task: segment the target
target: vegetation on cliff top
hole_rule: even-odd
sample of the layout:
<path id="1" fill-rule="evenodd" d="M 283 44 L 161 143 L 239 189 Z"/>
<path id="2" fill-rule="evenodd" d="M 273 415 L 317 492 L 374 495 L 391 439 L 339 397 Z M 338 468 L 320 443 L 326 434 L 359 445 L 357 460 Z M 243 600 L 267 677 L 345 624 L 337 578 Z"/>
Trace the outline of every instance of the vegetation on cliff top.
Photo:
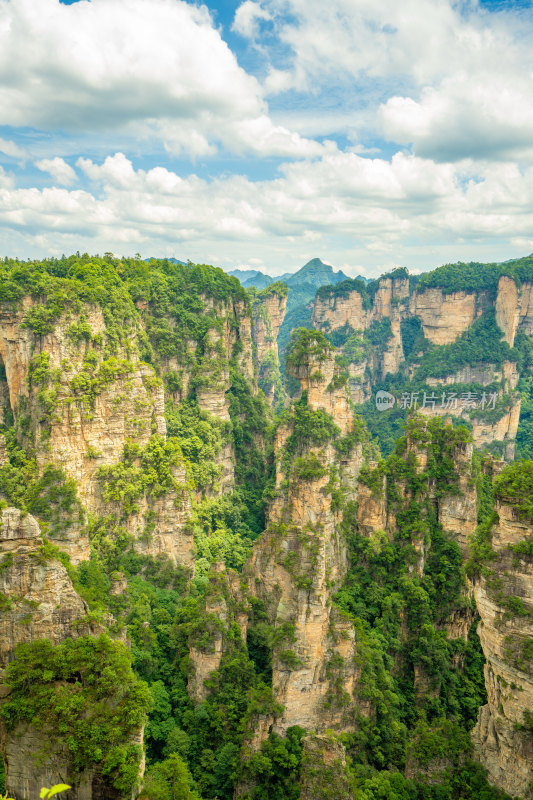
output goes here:
<path id="1" fill-rule="evenodd" d="M 533 283 L 533 257 L 526 257 L 505 263 L 480 263 L 476 262 L 449 264 L 440 267 L 421 276 L 417 284 L 417 291 L 433 288 L 441 289 L 445 294 L 457 292 L 476 292 L 487 291 L 491 297 L 495 298 L 498 283 L 501 276 L 508 276 L 519 284 L 523 282 Z"/>
<path id="2" fill-rule="evenodd" d="M 298 328 L 291 332 L 291 336 L 285 362 L 289 371 L 294 372 L 308 365 L 310 361 L 323 362 L 327 357 L 334 352 L 334 349 L 323 333 L 314 329 Z"/>
<path id="3" fill-rule="evenodd" d="M 231 799 L 238 780 L 252 800 L 297 800 L 304 730 L 292 727 L 283 738 L 271 732 L 251 759 L 242 759 L 255 718 L 280 712 L 272 697 L 272 652 L 291 625 L 270 625 L 264 606 L 243 589 L 243 601 L 236 605 L 225 578 L 209 569 L 214 560 L 240 570 L 254 540 L 265 527 L 265 504 L 273 483 L 273 424 L 263 400 L 254 391 L 239 365 L 241 342 L 237 341 L 230 357 L 222 349 L 222 303 L 230 305 L 229 331 L 237 325 L 234 307 L 249 308 L 249 297 L 235 280 L 210 267 L 107 257 L 75 256 L 43 262 L 0 262 L 0 303 L 16 305 L 27 292 L 36 300 L 23 321 L 38 337 L 49 333 L 65 310 L 81 316 L 69 329 L 69 339 L 90 351 L 101 348 L 109 364 L 117 347 L 131 348 L 135 328 L 139 356 L 161 374 L 167 393 L 167 440 L 154 434 L 144 447 L 128 443 L 119 462 L 97 470 L 104 498 L 120 507 L 116 517 L 90 519 L 91 561 L 67 569 L 92 612 L 127 632 L 132 654 L 105 637 L 67 642 L 55 648 L 42 642 L 22 646 L 6 675 L 13 690 L 2 712 L 8 726 L 24 720 L 57 727 L 71 751 L 75 773 L 95 764 L 125 794 L 136 780 L 140 751 L 127 740 L 151 707 L 146 733 L 148 768 L 144 794 L 150 800 L 178 797 Z M 455 457 L 471 441 L 468 431 L 443 425 L 439 420 L 408 422 L 407 434 L 377 466 L 363 468 L 360 479 L 378 498 L 386 476 L 387 500 L 397 522 L 393 534 L 359 532 L 355 505 L 347 504 L 338 480 L 338 464 L 325 464 L 317 450 L 331 443 L 341 459 L 370 438 L 361 420 L 345 438 L 329 414 L 308 408 L 306 394 L 278 419 L 291 428 L 282 457 L 282 467 L 300 482 L 331 476 L 326 488 L 337 511 L 344 511 L 344 532 L 350 555 L 350 570 L 336 597 L 337 612 L 352 618 L 363 680 L 360 701 L 372 713 L 354 718 L 354 731 L 343 738 L 350 756 L 350 787 L 354 800 L 470 800 L 503 798 L 488 786 L 480 769 L 458 756 L 458 742 L 467 754 L 468 732 L 484 699 L 483 659 L 474 629 L 467 640 L 449 640 L 445 631 L 451 614 L 469 614 L 459 547 L 437 524 L 438 503 L 459 492 Z M 185 570 L 133 552 L 122 518 L 137 512 L 140 497 L 156 497 L 170 489 L 192 492 L 195 502 L 191 522 L 197 550 L 197 574 L 189 584 Z M 5 427 L 9 460 L 0 473 L 7 499 L 54 525 L 78 509 L 75 486 L 52 466 L 37 474 L 35 459 L 9 421 Z M 194 704 L 186 689 L 191 670 L 190 645 L 209 654 L 218 635 L 223 639 L 223 658 L 206 682 L 206 699 Z M 445 352 L 450 363 L 490 350 L 503 358 L 508 354 L 487 315 L 456 349 Z M 287 363 L 292 370 L 334 354 L 325 335 L 300 328 L 293 333 Z M 424 763 L 442 755 L 450 765 L 436 785 L 403 777 L 407 757 Z M 527 491 L 529 475 L 503 472 L 498 492 L 510 492 L 520 512 L 531 517 Z M 369 328 L 362 341 L 345 330 L 354 360 L 360 348 L 382 348 L 392 334 L 388 319 Z M 230 421 L 222 422 L 201 409 L 199 396 L 215 386 L 228 396 Z M 221 475 L 220 456 L 224 449 L 235 452 L 236 490 L 223 497 L 213 496 Z M 71 385 L 73 397 L 95 397 L 101 385 L 97 366 L 89 364 Z M 96 340 L 82 313 L 87 304 L 103 309 L 107 340 Z M 31 379 L 41 392 L 54 387 L 45 358 L 33 362 Z M 173 468 L 185 463 L 188 486 L 177 485 Z M 420 328 L 401 331 L 415 352 Z M 377 289 L 378 281 L 360 288 L 368 305 Z M 228 614 L 225 622 L 208 610 L 223 601 Z M 298 590 L 308 590 L 311 580 L 293 570 Z M 427 450 L 427 464 L 420 469 L 414 452 L 417 446 Z M 250 619 L 245 641 L 236 620 L 241 613 Z M 428 375 L 438 368 L 430 351 L 422 365 Z M 358 282 L 344 281 L 334 289 L 338 296 Z M 296 665 L 298 656 L 286 648 L 286 665 Z M 45 545 L 41 557 L 58 556 L 53 546 Z M 455 270 L 438 277 L 452 286 Z M 329 703 L 339 702 L 333 680 Z M 528 264 L 515 268 L 515 275 L 527 275 Z M 317 546 L 312 531 L 306 532 L 310 548 Z M 426 561 L 420 569 L 420 548 L 425 548 Z M 408 277 L 399 269 L 387 277 Z M 154 521 L 147 514 L 145 535 Z M 420 675 L 429 688 L 420 692 Z"/>
<path id="4" fill-rule="evenodd" d="M 533 522 L 533 460 L 526 461 L 518 461 L 507 465 L 494 481 L 494 495 L 499 501 L 512 505 L 522 517 Z"/>
<path id="5" fill-rule="evenodd" d="M 4 681 L 11 691 L 0 712 L 8 730 L 25 721 L 43 732 L 43 747 L 48 748 L 47 757 L 52 763 L 65 747 L 72 774 L 78 776 L 86 769 L 92 767 L 109 777 L 113 786 L 126 796 L 137 786 L 142 749 L 137 742 L 151 705 L 148 687 L 132 673 L 128 652 L 124 645 L 103 636 L 68 640 L 54 648 L 46 639 L 17 646 L 14 661 L 7 666 Z"/>

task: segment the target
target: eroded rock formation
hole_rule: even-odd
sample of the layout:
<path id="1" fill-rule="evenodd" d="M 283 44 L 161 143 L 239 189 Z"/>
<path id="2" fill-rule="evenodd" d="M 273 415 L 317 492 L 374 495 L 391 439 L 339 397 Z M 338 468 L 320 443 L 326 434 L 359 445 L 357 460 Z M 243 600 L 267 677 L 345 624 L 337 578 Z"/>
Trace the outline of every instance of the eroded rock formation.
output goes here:
<path id="1" fill-rule="evenodd" d="M 258 383 L 271 406 L 282 400 L 282 390 L 277 340 L 280 329 L 284 319 L 287 306 L 287 287 L 283 284 L 276 283 L 254 296 L 252 304 L 252 334 L 258 370 Z"/>
<path id="2" fill-rule="evenodd" d="M 91 619 L 87 605 L 77 593 L 64 565 L 45 547 L 37 521 L 30 515 L 25 515 L 16 508 L 4 508 L 0 513 L 0 601 L 2 606 L 0 616 L 0 705 L 10 699 L 11 688 L 1 682 L 6 667 L 13 658 L 17 645 L 43 639 L 56 646 L 66 640 L 86 635 L 95 636 L 105 630 L 104 626 Z M 122 796 L 101 773 L 97 768 L 86 770 L 75 776 L 71 772 L 68 744 L 56 731 L 20 721 L 14 728 L 0 721 L 0 744 L 6 772 L 6 788 L 8 796 L 21 800 L 32 800 L 39 795 L 41 788 L 58 782 L 59 775 L 69 780 L 75 788 L 65 796 L 70 800 L 118 800 Z M 125 743 L 142 743 L 143 730 L 139 728 L 133 739 L 128 739 Z M 143 764 L 140 765 L 139 780 L 142 774 Z"/>
<path id="3" fill-rule="evenodd" d="M 245 571 L 251 591 L 262 600 L 277 631 L 278 641 L 273 654 L 273 692 L 275 701 L 284 707 L 282 714 L 273 720 L 273 729 L 281 734 L 294 725 L 319 731 L 329 728 L 342 729 L 350 726 L 360 669 L 356 661 L 357 647 L 352 626 L 331 603 L 332 595 L 341 584 L 348 568 L 346 543 L 341 530 L 342 512 L 337 499 L 353 497 L 355 481 L 363 460 L 363 434 L 357 431 L 344 385 L 336 386 L 338 373 L 332 352 L 306 353 L 299 365 L 291 367 L 294 376 L 301 381 L 303 393 L 296 416 L 279 428 L 275 443 L 276 459 L 276 496 L 270 509 L 267 529 L 256 545 Z M 338 468 L 337 442 L 351 435 L 352 439 Z M 312 427 L 324 419 L 331 419 L 329 434 L 321 441 L 323 434 L 314 432 Z M 366 711 L 364 702 L 358 706 Z"/>
<path id="4" fill-rule="evenodd" d="M 497 521 L 490 532 L 492 549 L 495 555 L 482 575 L 474 581 L 474 591 L 481 622 L 478 630 L 486 660 L 485 675 L 488 703 L 480 709 L 478 722 L 472 733 L 476 756 L 487 769 L 491 781 L 513 796 L 532 797 L 533 763 L 533 738 L 531 734 L 531 715 L 533 707 L 533 686 L 531 648 L 533 637 L 533 565 L 526 546 L 533 536 L 533 525 L 519 513 L 515 505 L 504 498 L 496 503 Z M 523 554 L 515 547 L 521 543 L 523 547 Z"/>

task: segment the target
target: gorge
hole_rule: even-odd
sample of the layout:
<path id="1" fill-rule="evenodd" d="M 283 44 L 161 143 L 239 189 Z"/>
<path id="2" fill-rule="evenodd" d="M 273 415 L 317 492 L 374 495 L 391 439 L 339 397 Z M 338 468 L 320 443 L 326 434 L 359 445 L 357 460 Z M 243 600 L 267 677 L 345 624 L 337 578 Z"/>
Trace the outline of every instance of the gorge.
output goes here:
<path id="1" fill-rule="evenodd" d="M 8 798 L 33 800 L 42 788 L 60 780 L 72 786 L 66 800 L 117 798 L 239 800 L 448 800 L 533 798 L 533 441 L 533 293 L 533 258 L 504 264 L 452 264 L 414 278 L 401 268 L 370 283 L 350 279 L 317 289 L 304 326 L 293 329 L 288 345 L 278 346 L 291 289 L 277 281 L 258 291 L 211 266 L 78 255 L 40 262 L 0 261 L 0 743 Z M 388 411 L 377 410 L 375 392 L 388 392 L 396 401 Z"/>

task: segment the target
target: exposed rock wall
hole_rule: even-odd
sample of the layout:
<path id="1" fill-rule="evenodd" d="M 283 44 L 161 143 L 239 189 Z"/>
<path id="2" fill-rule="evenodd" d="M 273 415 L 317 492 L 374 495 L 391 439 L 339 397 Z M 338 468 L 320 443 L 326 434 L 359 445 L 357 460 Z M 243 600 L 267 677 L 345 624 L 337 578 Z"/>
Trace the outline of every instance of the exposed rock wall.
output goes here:
<path id="1" fill-rule="evenodd" d="M 89 619 L 87 605 L 77 593 L 63 564 L 43 551 L 43 542 L 37 521 L 31 515 L 23 515 L 18 509 L 5 508 L 0 513 L 0 703 L 9 696 L 9 688 L 1 683 L 3 672 L 8 662 L 13 659 L 16 645 L 46 638 L 55 646 L 68 638 L 103 632 L 103 628 Z M 0 747 L 6 771 L 6 793 L 17 800 L 35 800 L 43 786 L 50 786 L 69 776 L 69 755 L 65 745 L 54 730 L 42 730 L 26 723 L 19 723 L 12 731 L 0 724 Z M 73 790 L 67 793 L 67 800 L 122 800 L 121 796 L 99 772 L 87 769 L 79 778 L 79 782 Z M 142 729 L 136 738 L 142 744 Z"/>
<path id="2" fill-rule="evenodd" d="M 0 589 L 3 599 L 3 608 L 0 617 L 0 664 L 3 668 L 12 658 L 15 647 L 20 643 L 47 637 L 54 645 L 68 638 L 91 632 L 90 622 L 83 622 L 88 612 L 87 606 L 75 591 L 65 568 L 60 561 L 46 557 L 41 550 L 43 542 L 38 523 L 31 515 L 24 515 L 16 508 L 7 508 L 0 512 Z"/>
<path id="3" fill-rule="evenodd" d="M 321 447 L 304 445 L 297 453 L 302 464 L 312 463 L 312 469 L 304 475 L 298 472 L 298 459 L 292 463 L 284 458 L 286 445 L 293 432 L 292 423 L 279 428 L 275 443 L 277 465 L 276 478 L 277 495 L 270 510 L 267 530 L 257 542 L 245 571 L 251 591 L 264 601 L 271 621 L 278 631 L 278 641 L 273 654 L 273 698 L 284 707 L 283 713 L 272 722 L 274 731 L 283 733 L 294 724 L 317 731 L 349 728 L 354 706 L 357 702 L 355 696 L 360 668 L 356 662 L 357 647 L 352 623 L 341 616 L 331 603 L 332 595 L 341 584 L 347 569 L 347 547 L 341 530 L 342 512 L 331 502 L 334 486 L 344 486 L 348 497 L 353 496 L 353 487 L 363 460 L 362 444 L 356 444 L 351 454 L 342 460 L 338 477 L 334 480 L 328 468 L 338 460 L 332 443 Z M 318 359 L 311 355 L 294 371 L 307 395 L 308 408 L 312 411 L 323 410 L 331 414 L 342 434 L 348 433 L 354 425 L 345 387 L 333 388 L 336 368 L 333 356 Z M 369 713 L 363 702 L 358 706 L 363 713 Z"/>
<path id="4" fill-rule="evenodd" d="M 304 738 L 302 759 L 300 800 L 350 800 L 353 796 L 347 771 L 346 753 L 343 744 L 331 735 L 309 735 Z"/>
<path id="5" fill-rule="evenodd" d="M 38 336 L 24 324 L 28 311 L 38 309 L 38 302 L 26 297 L 18 308 L 0 308 L 0 364 L 7 379 L 0 382 L 7 389 L 19 436 L 33 447 L 40 471 L 50 464 L 62 468 L 67 477 L 75 481 L 78 497 L 85 512 L 101 518 L 120 511 L 103 497 L 100 470 L 120 463 L 126 446 L 145 448 L 154 436 L 166 437 L 164 384 L 152 367 L 139 357 L 146 337 L 145 326 L 151 331 L 150 307 L 144 302 L 137 304 L 138 317 L 127 320 L 119 332 L 109 329 L 103 309 L 85 304 L 75 312 L 66 310 L 51 332 Z M 161 373 L 174 375 L 170 393 L 180 403 L 193 386 L 200 409 L 229 424 L 230 359 L 235 358 L 240 370 L 256 391 L 252 353 L 250 308 L 244 301 L 201 299 L 205 314 L 214 321 L 201 341 L 184 341 L 182 355 L 159 358 Z M 192 510 L 183 463 L 173 466 L 173 487 L 162 497 L 143 496 L 136 511 L 119 522 L 133 538 L 138 551 L 151 556 L 167 555 L 176 563 L 192 567 L 192 538 L 184 525 Z M 75 564 L 89 557 L 89 544 L 81 515 L 79 520 L 61 526 L 62 531 L 49 533 Z M 215 490 L 222 494 L 234 488 L 234 448 L 228 436 L 218 456 L 221 474 Z"/>
<path id="6" fill-rule="evenodd" d="M 319 293 L 313 306 L 311 321 L 313 327 L 325 331 L 333 331 L 348 325 L 355 330 L 364 330 L 367 325 L 368 312 L 364 305 L 362 294 L 356 290 L 352 290 L 343 295 Z"/>
<path id="7" fill-rule="evenodd" d="M 502 331 L 506 342 L 512 347 L 513 345 L 518 326 L 520 310 L 519 305 L 519 295 L 516 283 L 512 278 L 502 276 L 499 281 L 495 305 L 496 321 L 499 327 Z"/>
<path id="8" fill-rule="evenodd" d="M 226 571 L 223 561 L 212 565 L 209 575 L 209 587 L 205 596 L 203 608 L 200 613 L 199 622 L 189 640 L 189 653 L 190 669 L 187 684 L 188 694 L 195 703 L 200 703 L 205 699 L 208 693 L 206 682 L 212 673 L 220 666 L 221 658 L 226 650 L 227 636 L 230 624 L 234 622 L 238 625 L 244 642 L 246 638 L 247 622 L 247 604 L 244 598 L 245 593 L 241 585 L 240 576 L 232 570 Z"/>
<path id="9" fill-rule="evenodd" d="M 408 392 L 410 379 L 416 379 L 419 365 L 412 357 L 406 363 L 404 349 L 404 334 L 411 343 L 417 319 L 426 340 L 437 346 L 450 345 L 466 333 L 482 314 L 493 310 L 504 341 L 512 348 L 518 333 L 531 334 L 533 330 L 533 301 L 532 286 L 525 282 L 519 287 L 514 279 L 502 275 L 493 296 L 490 290 L 448 292 L 439 288 L 416 289 L 411 291 L 407 277 L 393 276 L 380 278 L 376 286 L 366 295 L 363 287 L 359 291 L 348 286 L 342 291 L 333 287 L 319 291 L 315 300 L 312 321 L 315 327 L 326 333 L 343 332 L 344 328 L 360 331 L 360 346 L 355 346 L 353 338 L 340 348 L 348 359 L 349 383 L 352 401 L 356 404 L 364 403 L 371 398 L 374 385 L 390 375 L 398 375 Z M 503 364 L 471 363 L 442 378 L 429 376 L 424 379 L 428 386 L 434 387 L 439 398 L 434 406 L 428 405 L 421 409 L 422 413 L 461 416 L 472 422 L 475 445 L 480 448 L 495 444 L 509 461 L 513 457 L 520 412 L 520 399 L 515 392 L 520 375 L 516 361 L 506 360 Z M 478 384 L 496 391 L 499 401 L 506 400 L 506 410 L 502 405 L 499 420 L 493 415 L 471 413 L 473 406 L 463 405 L 461 395 L 470 384 L 478 398 L 476 408 L 483 409 Z M 455 384 L 459 393 L 457 403 L 440 407 L 440 399 Z M 372 330 L 372 325 L 390 321 L 390 336 L 385 342 L 385 330 Z"/>
<path id="10" fill-rule="evenodd" d="M 456 447 L 453 454 L 455 470 L 458 479 L 456 485 L 447 493 L 443 493 L 438 499 L 438 521 L 446 532 L 450 534 L 458 544 L 465 560 L 468 554 L 468 542 L 477 525 L 477 493 L 472 471 L 472 465 L 473 443 L 467 443 Z"/>
<path id="11" fill-rule="evenodd" d="M 480 312 L 478 310 L 478 299 L 474 293 L 458 292 L 446 294 L 439 289 L 431 288 L 421 292 L 415 292 L 410 301 L 410 314 L 420 319 L 424 333 L 427 339 L 438 346 L 453 342 L 470 327 Z"/>
<path id="12" fill-rule="evenodd" d="M 475 599 L 481 619 L 478 631 L 486 659 L 485 675 L 488 703 L 480 709 L 478 721 L 472 733 L 476 757 L 488 769 L 489 780 L 510 794 L 528 798 L 533 797 L 533 738 L 528 727 L 528 716 L 533 708 L 533 678 L 531 657 L 528 652 L 533 635 L 533 564 L 530 557 L 514 555 L 509 547 L 519 542 L 530 541 L 533 534 L 533 526 L 521 518 L 513 506 L 506 503 L 496 503 L 497 521 L 492 530 L 492 547 L 496 555 L 485 574 L 476 580 L 474 586 Z"/>
<path id="13" fill-rule="evenodd" d="M 386 277 L 381 279 L 373 299 L 372 305 L 368 305 L 361 292 L 354 289 L 338 294 L 334 289 L 332 292 L 324 291 L 318 293 L 314 303 L 311 321 L 314 327 L 327 333 L 346 328 L 363 333 L 371 325 L 389 318 L 391 323 L 391 336 L 382 352 L 377 350 L 371 354 L 370 362 L 367 356 L 358 364 L 350 364 L 351 380 L 353 387 L 351 398 L 354 403 L 364 402 L 368 397 L 370 388 L 362 378 L 368 366 L 378 379 L 383 379 L 386 375 L 396 373 L 404 359 L 404 355 L 401 337 L 401 322 L 408 314 L 409 290 L 409 280 L 402 277 Z"/>
<path id="14" fill-rule="evenodd" d="M 255 351 L 259 386 L 265 394 L 270 405 L 281 400 L 281 379 L 277 338 L 284 319 L 287 305 L 287 293 L 271 289 L 261 293 L 253 300 L 252 311 L 252 335 Z"/>

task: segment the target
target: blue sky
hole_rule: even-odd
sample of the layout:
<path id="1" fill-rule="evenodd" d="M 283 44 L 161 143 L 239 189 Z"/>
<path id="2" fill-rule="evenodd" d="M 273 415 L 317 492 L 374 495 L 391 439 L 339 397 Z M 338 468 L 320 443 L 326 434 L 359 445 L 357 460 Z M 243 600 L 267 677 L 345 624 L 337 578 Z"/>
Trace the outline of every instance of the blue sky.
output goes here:
<path id="1" fill-rule="evenodd" d="M 231 267 L 251 267 L 275 273 L 294 270 L 316 255 L 351 274 L 375 275 L 399 264 L 417 272 L 455 260 L 502 260 L 533 252 L 533 10 L 530 2 L 503 0 L 401 0 L 254 0 L 196 3 L 179 0 L 0 0 L 0 127 L 0 254 L 26 258 L 80 251 L 169 256 Z"/>

